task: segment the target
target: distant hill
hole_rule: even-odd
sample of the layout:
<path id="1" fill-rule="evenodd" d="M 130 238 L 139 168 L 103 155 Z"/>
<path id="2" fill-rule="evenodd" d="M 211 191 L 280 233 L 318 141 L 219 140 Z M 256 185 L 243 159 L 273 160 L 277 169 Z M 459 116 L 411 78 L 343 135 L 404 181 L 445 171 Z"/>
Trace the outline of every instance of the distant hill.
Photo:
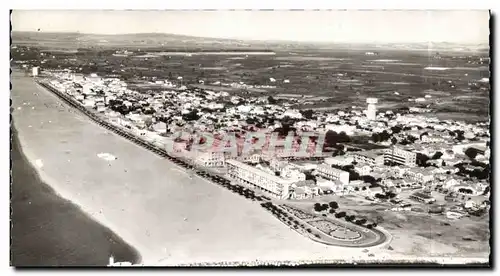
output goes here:
<path id="1" fill-rule="evenodd" d="M 156 33 L 121 34 L 114 35 L 69 33 L 30 32 L 12 32 L 11 36 L 13 44 L 53 48 L 107 48 L 111 47 L 132 48 L 143 48 L 164 47 L 172 49 L 230 49 L 278 50 L 336 49 L 349 49 L 353 50 L 369 49 L 418 50 L 416 51 L 428 50 L 429 43 L 389 43 L 379 44 L 359 43 L 307 42 L 285 41 L 264 41 L 198 37 L 174 34 Z M 444 52 L 446 51 L 485 52 L 489 51 L 489 45 L 466 45 L 443 42 L 432 43 L 432 50 Z"/>
<path id="2" fill-rule="evenodd" d="M 111 35 L 93 34 L 67 33 L 19 32 L 12 32 L 11 36 L 13 44 L 54 47 L 69 47 L 73 48 L 102 47 L 147 48 L 164 46 L 170 48 L 183 48 L 190 49 L 201 48 L 205 49 L 238 48 L 255 48 L 260 50 L 265 49 L 270 49 L 269 45 L 265 43 L 249 43 L 241 40 L 197 37 L 182 35 L 154 33 L 126 34 Z"/>

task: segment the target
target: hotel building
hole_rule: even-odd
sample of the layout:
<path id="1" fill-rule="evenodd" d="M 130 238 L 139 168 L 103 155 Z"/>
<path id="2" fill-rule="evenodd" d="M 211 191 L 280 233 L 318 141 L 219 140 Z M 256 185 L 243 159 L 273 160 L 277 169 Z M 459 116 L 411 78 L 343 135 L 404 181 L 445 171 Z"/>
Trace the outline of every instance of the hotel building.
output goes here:
<path id="1" fill-rule="evenodd" d="M 275 175 L 270 174 L 236 160 L 228 160 L 226 162 L 228 174 L 231 177 L 239 181 L 252 185 L 257 188 L 266 192 L 275 197 L 280 199 L 284 199 L 288 196 L 291 184 L 295 181 L 283 179 Z"/>

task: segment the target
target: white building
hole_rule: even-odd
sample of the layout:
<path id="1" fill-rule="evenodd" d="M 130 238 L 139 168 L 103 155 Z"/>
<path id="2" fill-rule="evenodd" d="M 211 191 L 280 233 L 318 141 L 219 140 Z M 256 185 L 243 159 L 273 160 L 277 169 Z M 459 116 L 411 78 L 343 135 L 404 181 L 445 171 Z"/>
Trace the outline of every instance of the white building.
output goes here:
<path id="1" fill-rule="evenodd" d="M 344 184 L 348 184 L 349 182 L 349 172 L 334 168 L 331 167 L 327 165 L 321 165 L 316 168 L 316 170 L 317 174 L 327 179 L 335 180 L 339 180 L 340 182 Z"/>
<path id="2" fill-rule="evenodd" d="M 92 109 L 95 105 L 95 100 L 91 99 L 86 99 L 83 101 L 83 105 L 87 107 L 92 107 Z"/>
<path id="3" fill-rule="evenodd" d="M 275 175 L 270 174 L 248 165 L 238 161 L 234 160 L 229 160 L 226 162 L 228 170 L 228 175 L 233 178 L 246 183 L 254 186 L 260 189 L 269 193 L 275 197 L 281 199 L 287 198 L 291 184 L 295 181 L 283 179 Z"/>
<path id="4" fill-rule="evenodd" d="M 408 170 L 404 173 L 404 176 L 410 179 L 419 183 L 426 183 L 431 181 L 434 180 L 434 174 L 431 172 L 425 169 L 419 167 L 415 167 Z"/>
<path id="5" fill-rule="evenodd" d="M 354 160 L 353 156 L 343 155 L 342 156 L 338 156 L 326 158 L 324 159 L 324 163 L 330 165 L 346 166 L 352 164 Z"/>
<path id="6" fill-rule="evenodd" d="M 365 175 L 369 175 L 372 170 L 372 169 L 369 165 L 365 164 L 361 163 L 363 164 L 356 165 L 354 166 L 354 170 L 358 173 L 363 176 Z"/>
<path id="7" fill-rule="evenodd" d="M 392 147 L 391 149 L 387 149 L 384 154 L 384 161 L 390 161 L 399 164 L 403 165 L 414 166 L 416 163 L 416 153 L 397 147 Z"/>
<path id="8" fill-rule="evenodd" d="M 197 154 L 196 159 L 196 163 L 202 166 L 207 167 L 224 167 L 225 165 L 225 159 L 224 152 L 220 151 L 205 150 L 201 151 L 198 151 Z"/>
<path id="9" fill-rule="evenodd" d="M 96 94 L 93 89 L 94 87 L 93 85 L 89 84 L 84 84 L 82 87 L 82 93 L 86 95 L 94 95 Z"/>
<path id="10" fill-rule="evenodd" d="M 261 156 L 259 153 L 254 153 L 252 154 L 242 154 L 242 155 L 237 157 L 237 161 L 238 160 L 244 163 L 257 164 L 260 162 Z"/>
<path id="11" fill-rule="evenodd" d="M 276 172 L 280 172 L 281 173 L 285 167 L 289 165 L 289 162 L 287 161 L 279 160 L 274 158 L 269 161 L 269 165 L 272 170 Z"/>
<path id="12" fill-rule="evenodd" d="M 33 67 L 32 70 L 32 75 L 33 77 L 37 77 L 39 74 L 39 67 Z"/>
<path id="13" fill-rule="evenodd" d="M 306 175 L 298 170 L 298 169 L 291 165 L 289 165 L 284 168 L 282 173 L 280 176 L 286 179 L 288 179 L 296 181 L 305 181 L 306 179 Z"/>
<path id="14" fill-rule="evenodd" d="M 367 110 L 366 115 L 367 113 L 367 118 L 370 120 L 375 120 L 376 118 L 376 113 L 377 109 L 376 108 L 376 104 L 378 103 L 378 99 L 376 98 L 367 98 L 366 102 L 368 103 Z"/>

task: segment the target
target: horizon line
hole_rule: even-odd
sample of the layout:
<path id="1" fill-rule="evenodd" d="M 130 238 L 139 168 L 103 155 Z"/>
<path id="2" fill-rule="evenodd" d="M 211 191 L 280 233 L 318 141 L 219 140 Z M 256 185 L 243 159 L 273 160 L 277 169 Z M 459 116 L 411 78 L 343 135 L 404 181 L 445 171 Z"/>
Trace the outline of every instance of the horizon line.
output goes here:
<path id="1" fill-rule="evenodd" d="M 11 33 L 25 33 L 48 34 L 68 34 L 91 35 L 113 36 L 128 35 L 137 35 L 156 34 L 167 35 L 182 36 L 190 38 L 207 39 L 212 39 L 229 40 L 243 42 L 259 42 L 264 43 L 269 42 L 282 43 L 291 42 L 299 44 L 369 44 L 378 44 L 382 45 L 393 44 L 422 44 L 426 43 L 437 44 L 444 44 L 444 43 L 456 45 L 477 45 L 486 46 L 490 47 L 490 42 L 480 43 L 482 42 L 476 43 L 452 42 L 444 41 L 432 41 L 410 42 L 366 42 L 356 41 L 352 42 L 342 41 L 334 42 L 336 41 L 309 41 L 287 40 L 276 39 L 274 40 L 247 39 L 239 38 L 208 37 L 202 36 L 196 36 L 183 34 L 162 32 L 152 32 L 118 33 L 113 34 L 105 33 L 93 33 L 74 31 L 16 31 L 12 30 Z"/>

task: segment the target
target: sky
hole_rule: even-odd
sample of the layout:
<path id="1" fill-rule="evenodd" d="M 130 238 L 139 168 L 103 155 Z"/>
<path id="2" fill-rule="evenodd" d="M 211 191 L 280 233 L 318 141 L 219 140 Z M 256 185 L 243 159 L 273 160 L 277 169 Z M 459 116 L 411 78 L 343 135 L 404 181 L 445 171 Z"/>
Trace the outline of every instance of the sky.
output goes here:
<path id="1" fill-rule="evenodd" d="M 284 40 L 314 42 L 384 43 L 444 42 L 473 44 L 488 43 L 489 29 L 489 14 L 487 10 L 465 10 L 455 11 L 437 10 L 433 11 L 417 10 L 384 11 L 380 10 L 367 11 L 353 10 L 342 11 L 338 10 L 328 11 L 164 11 L 65 10 L 16 10 L 12 12 L 11 21 L 13 31 L 31 31 L 54 32 L 74 32 L 102 34 L 151 33 L 167 33 L 206 37 L 247 39 L 252 40 Z"/>

